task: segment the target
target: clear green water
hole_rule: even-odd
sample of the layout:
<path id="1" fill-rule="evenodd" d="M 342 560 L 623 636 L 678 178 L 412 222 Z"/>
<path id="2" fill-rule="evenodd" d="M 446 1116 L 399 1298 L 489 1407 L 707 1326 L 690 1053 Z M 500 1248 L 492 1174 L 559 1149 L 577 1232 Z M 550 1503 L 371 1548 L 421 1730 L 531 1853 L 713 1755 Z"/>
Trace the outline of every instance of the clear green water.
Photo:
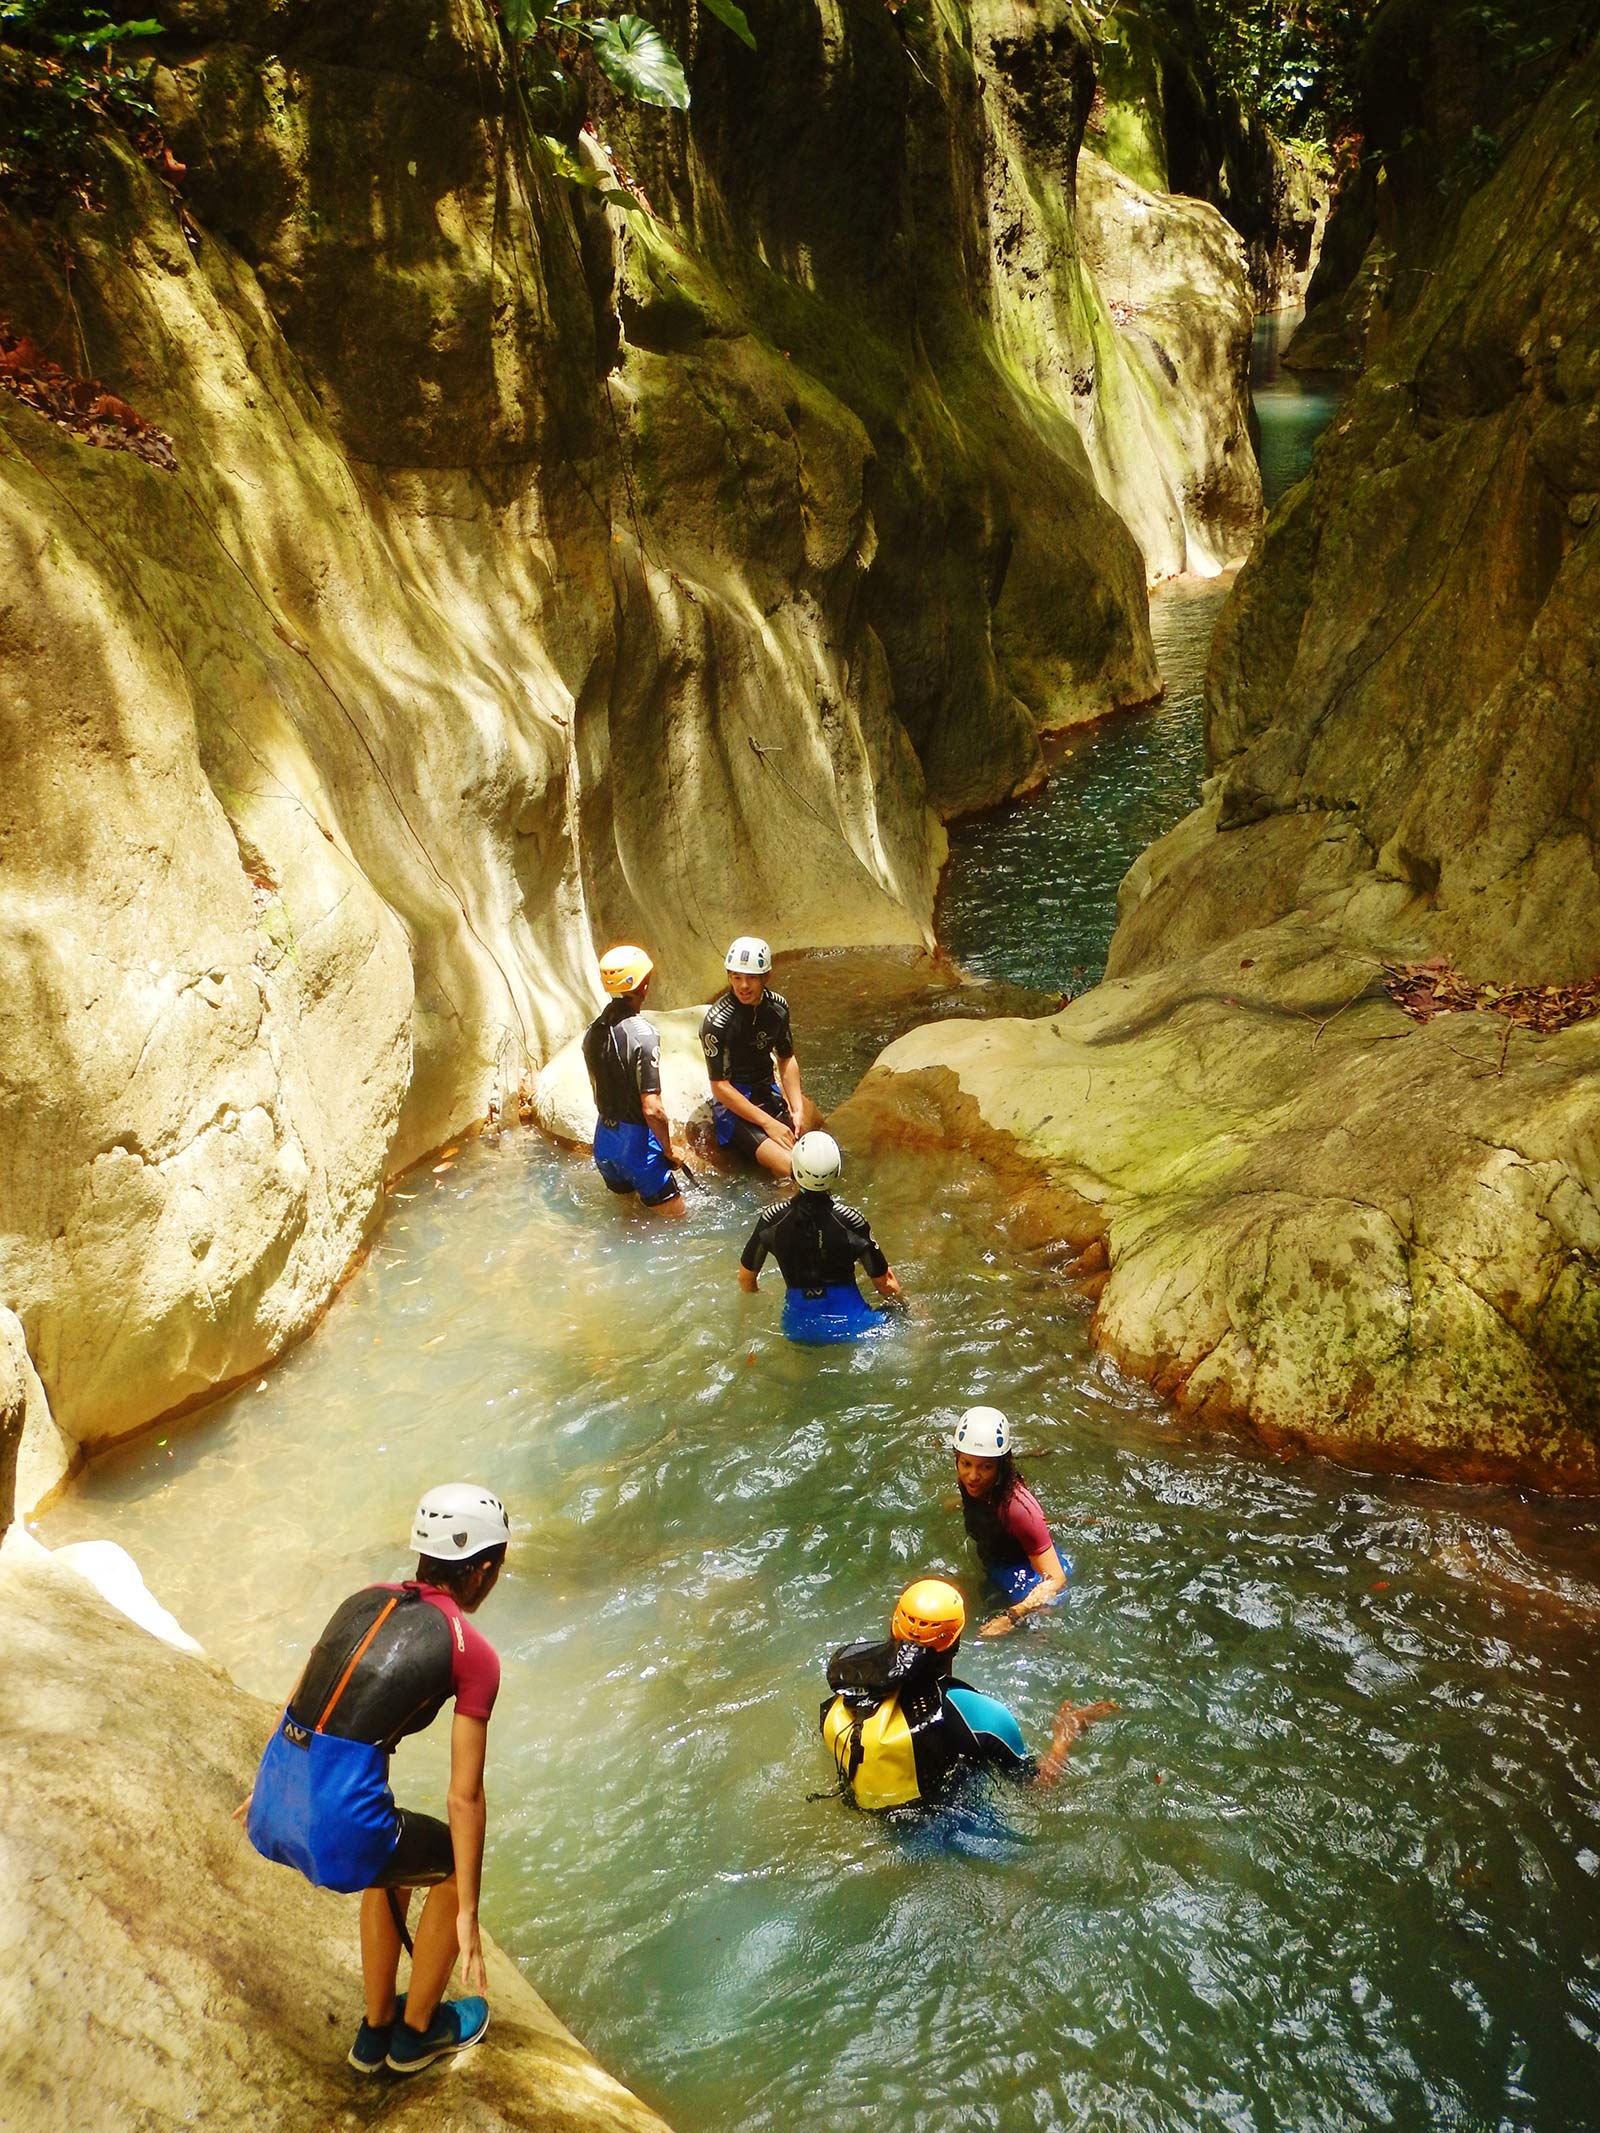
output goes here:
<path id="1" fill-rule="evenodd" d="M 1181 581 L 1157 589 L 1151 604 L 1152 633 L 1167 693 L 1156 707 L 1114 716 L 1053 746 L 1050 783 L 1040 795 L 961 826 L 941 890 L 940 936 L 963 966 L 989 977 L 1074 993 L 1099 980 L 1114 929 L 1116 888 L 1136 856 L 1196 804 L 1205 767 L 1201 690 L 1210 640 L 1231 580 Z M 1318 436 L 1337 406 L 1341 381 L 1283 371 L 1278 359 L 1300 315 L 1288 311 L 1263 320 L 1257 329 L 1253 377 L 1264 493 L 1271 506 L 1306 472 Z"/>
<path id="2" fill-rule="evenodd" d="M 514 1133 L 400 1185 L 372 1258 L 314 1337 L 255 1388 L 98 1464 L 46 1523 L 47 1541 L 109 1534 L 135 1553 L 155 1591 L 245 1686 L 280 1695 L 331 1608 L 355 1585 L 407 1567 L 396 1540 L 423 1485 L 459 1473 L 500 1487 L 516 1519 L 513 1565 L 480 1619 L 505 1660 L 491 1742 L 487 1922 L 589 2046 L 689 2133 L 1062 2129 L 1588 2128 L 1600 2124 L 1600 1519 L 1498 1495 L 1375 1482 L 1190 1439 L 1089 1351 L 1082 1309 L 996 1228 L 981 1178 L 916 1156 L 850 1150 L 849 1178 L 917 1303 L 909 1323 L 856 1350 L 797 1351 L 776 1335 L 778 1296 L 740 1297 L 732 1267 L 763 1194 L 753 1182 L 720 1178 L 673 1231 L 618 1209 L 586 1162 Z M 1116 1696 L 1124 1716 L 1088 1735 L 1055 1794 L 1000 1793 L 993 1828 L 962 1852 L 914 1841 L 824 1795 L 831 1768 L 815 1730 L 826 1654 L 847 1637 L 882 1633 L 895 1591 L 916 1571 L 954 1571 L 976 1601 L 943 1440 L 957 1407 L 983 1397 L 1008 1407 L 1035 1457 L 1029 1471 L 1076 1572 L 1065 1608 L 1034 1630 L 966 1649 L 962 1672 L 1012 1704 L 1036 1742 L 1062 1694 Z M 917 963 L 833 955 L 785 977 L 819 1088 L 833 1098 L 914 1014 L 1011 1004 Z M 437 1802 L 445 1742 L 441 1728 L 397 1759 L 399 1797 Z M 1060 952 L 1087 964 L 1093 938 L 1079 929 Z"/>

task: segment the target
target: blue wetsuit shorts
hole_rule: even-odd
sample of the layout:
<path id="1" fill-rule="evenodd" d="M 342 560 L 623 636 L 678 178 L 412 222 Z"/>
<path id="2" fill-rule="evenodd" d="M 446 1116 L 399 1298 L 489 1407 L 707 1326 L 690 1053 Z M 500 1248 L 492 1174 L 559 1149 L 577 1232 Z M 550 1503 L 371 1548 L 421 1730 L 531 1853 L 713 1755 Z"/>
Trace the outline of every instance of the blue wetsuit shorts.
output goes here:
<path id="1" fill-rule="evenodd" d="M 661 1204 L 679 1196 L 681 1188 L 658 1139 L 646 1124 L 628 1122 L 612 1125 L 597 1123 L 593 1146 L 594 1162 L 608 1188 L 616 1194 L 637 1194 L 645 1206 Z"/>
<path id="2" fill-rule="evenodd" d="M 884 1323 L 884 1314 L 869 1305 L 854 1282 L 830 1285 L 816 1291 L 788 1287 L 781 1322 L 783 1334 L 792 1341 L 803 1345 L 826 1345 L 853 1341 Z"/>

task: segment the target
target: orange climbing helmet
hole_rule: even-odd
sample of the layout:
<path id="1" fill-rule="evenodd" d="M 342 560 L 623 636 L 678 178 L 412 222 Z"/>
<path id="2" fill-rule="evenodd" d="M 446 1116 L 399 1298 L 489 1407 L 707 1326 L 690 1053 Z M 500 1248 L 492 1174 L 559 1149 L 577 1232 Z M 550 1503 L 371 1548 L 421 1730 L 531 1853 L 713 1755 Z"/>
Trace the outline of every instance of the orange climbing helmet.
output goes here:
<path id="1" fill-rule="evenodd" d="M 949 1649 L 962 1635 L 966 1617 L 964 1601 L 957 1588 L 942 1579 L 926 1578 L 914 1582 L 901 1595 L 892 1619 L 891 1634 L 898 1641 L 913 1643 L 939 1651 Z"/>
<path id="2" fill-rule="evenodd" d="M 643 984 L 653 971 L 653 961 L 643 949 L 633 945 L 619 945 L 607 951 L 600 959 L 601 982 L 607 994 L 613 997 L 625 997 Z"/>

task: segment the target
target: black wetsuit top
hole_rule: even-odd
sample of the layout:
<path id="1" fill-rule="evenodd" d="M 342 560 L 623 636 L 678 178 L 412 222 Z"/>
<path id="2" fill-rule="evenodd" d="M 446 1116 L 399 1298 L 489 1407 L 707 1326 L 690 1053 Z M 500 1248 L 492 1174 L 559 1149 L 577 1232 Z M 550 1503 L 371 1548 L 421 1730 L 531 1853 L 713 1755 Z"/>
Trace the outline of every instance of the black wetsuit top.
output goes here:
<path id="1" fill-rule="evenodd" d="M 425 1729 L 456 1691 L 452 1620 L 413 1586 L 398 1594 L 378 1585 L 347 1598 L 331 1618 L 310 1657 L 301 1684 L 289 1708 L 290 1718 L 313 1729 L 353 1655 L 389 1600 L 399 1600 L 354 1671 L 323 1730 L 330 1735 L 382 1746 L 390 1753 L 401 1738 Z"/>
<path id="2" fill-rule="evenodd" d="M 768 987 L 753 1006 L 742 1005 L 727 988 L 710 1004 L 700 1029 L 710 1079 L 730 1081 L 737 1085 L 764 1087 L 775 1080 L 774 1059 L 784 1061 L 794 1054 L 787 1001 Z"/>
<path id="3" fill-rule="evenodd" d="M 791 1199 L 775 1203 L 762 1212 L 741 1256 L 741 1264 L 752 1273 L 759 1273 L 769 1253 L 776 1257 L 786 1285 L 809 1293 L 853 1282 L 858 1261 L 872 1278 L 880 1278 L 890 1270 L 888 1261 L 874 1239 L 864 1215 L 825 1192 L 801 1191 Z"/>
<path id="4" fill-rule="evenodd" d="M 602 1125 L 645 1124 L 640 1096 L 660 1093 L 660 1038 L 654 1027 L 624 999 L 611 1002 L 585 1033 L 581 1047 Z"/>
<path id="5" fill-rule="evenodd" d="M 828 1661 L 828 1686 L 862 1719 L 894 1694 L 911 1734 L 918 1789 L 923 1802 L 933 1801 L 959 1762 L 991 1763 L 1024 1774 L 1033 1767 L 993 1737 L 975 1733 L 944 1691 L 958 1685 L 953 1676 L 954 1651 L 940 1652 L 891 1638 L 880 1643 L 860 1642 L 843 1647 Z M 820 1707 L 824 1723 L 832 1703 L 831 1698 Z"/>

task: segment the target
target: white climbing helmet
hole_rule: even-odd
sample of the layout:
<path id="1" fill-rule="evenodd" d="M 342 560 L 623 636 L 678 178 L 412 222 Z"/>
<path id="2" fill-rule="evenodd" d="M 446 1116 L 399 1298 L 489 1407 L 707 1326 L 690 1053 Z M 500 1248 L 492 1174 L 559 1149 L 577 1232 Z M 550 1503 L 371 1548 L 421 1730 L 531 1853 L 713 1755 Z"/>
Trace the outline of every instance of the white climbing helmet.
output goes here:
<path id="1" fill-rule="evenodd" d="M 500 1499 L 478 1485 L 457 1482 L 444 1484 L 428 1491 L 419 1503 L 411 1528 L 410 1543 L 419 1553 L 441 1561 L 463 1561 L 509 1541 L 509 1519 Z"/>
<path id="2" fill-rule="evenodd" d="M 795 1184 L 803 1190 L 824 1191 L 836 1182 L 842 1171 L 842 1156 L 836 1141 L 826 1132 L 815 1130 L 803 1134 L 794 1144 L 792 1151 L 792 1173 Z"/>
<path id="3" fill-rule="evenodd" d="M 771 950 L 766 940 L 753 936 L 740 936 L 733 941 L 725 958 L 725 970 L 729 973 L 764 976 L 770 973 L 772 966 Z"/>
<path id="4" fill-rule="evenodd" d="M 951 1440 L 952 1447 L 957 1453 L 984 1459 L 998 1459 L 1007 1455 L 1011 1445 L 1011 1434 L 1006 1417 L 1000 1410 L 990 1406 L 974 1406 L 962 1414 Z"/>

